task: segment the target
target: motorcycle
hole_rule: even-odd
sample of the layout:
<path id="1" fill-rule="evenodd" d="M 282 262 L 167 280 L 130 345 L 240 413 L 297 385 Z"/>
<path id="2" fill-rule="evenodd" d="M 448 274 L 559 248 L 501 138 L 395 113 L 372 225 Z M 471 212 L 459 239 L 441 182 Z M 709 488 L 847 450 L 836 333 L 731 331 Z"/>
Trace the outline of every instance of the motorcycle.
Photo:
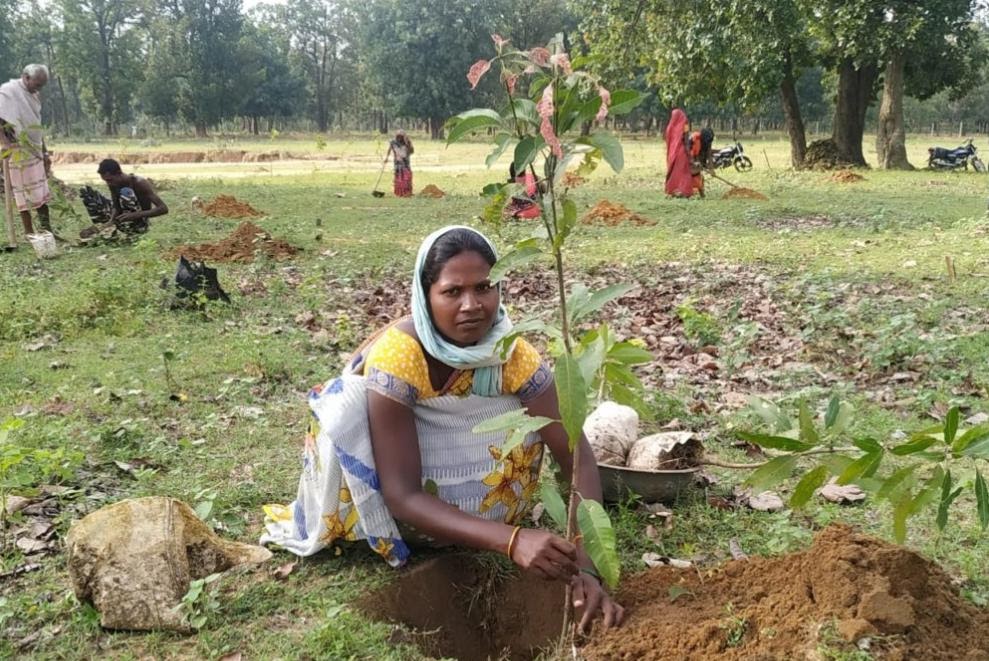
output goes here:
<path id="1" fill-rule="evenodd" d="M 743 172 L 751 170 L 753 166 L 751 160 L 745 155 L 741 143 L 736 141 L 734 145 L 723 148 L 712 154 L 711 161 L 711 165 L 713 169 L 717 169 L 726 168 L 731 165 L 739 172 Z"/>
<path id="2" fill-rule="evenodd" d="M 929 155 L 928 165 L 929 169 L 944 170 L 953 170 L 961 168 L 968 169 L 969 161 L 976 172 L 986 172 L 986 166 L 976 154 L 976 148 L 970 138 L 965 145 L 952 149 L 948 149 L 940 147 L 933 147 L 928 149 Z"/>

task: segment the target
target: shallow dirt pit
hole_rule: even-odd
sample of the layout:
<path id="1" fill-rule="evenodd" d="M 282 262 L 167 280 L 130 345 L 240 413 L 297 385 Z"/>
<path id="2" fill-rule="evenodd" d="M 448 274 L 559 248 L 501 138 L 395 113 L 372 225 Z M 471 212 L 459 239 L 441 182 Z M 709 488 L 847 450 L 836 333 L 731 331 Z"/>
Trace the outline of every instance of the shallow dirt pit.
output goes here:
<path id="1" fill-rule="evenodd" d="M 722 199 L 743 199 L 768 200 L 768 197 L 761 193 L 752 189 L 737 186 L 731 188 L 723 194 Z"/>
<path id="2" fill-rule="evenodd" d="M 606 199 L 602 199 L 593 206 L 582 218 L 583 224 L 593 224 L 609 226 L 616 226 L 624 223 L 628 223 L 639 226 L 654 225 L 654 221 L 632 211 L 620 204 L 612 202 Z"/>
<path id="3" fill-rule="evenodd" d="M 989 660 L 989 614 L 963 599 L 941 567 L 906 549 L 860 534 L 845 526 L 832 526 L 819 533 L 810 549 L 783 556 L 732 561 L 707 572 L 660 567 L 626 579 L 618 597 L 629 613 L 624 627 L 592 639 L 583 652 L 588 661 L 657 659 L 698 660 L 707 659 L 747 660 L 822 659 L 821 647 L 853 651 L 857 642 L 867 639 L 870 654 L 877 659 L 926 659 Z"/>
<path id="4" fill-rule="evenodd" d="M 483 556 L 455 553 L 431 559 L 405 570 L 393 582 L 363 599 L 357 606 L 372 618 L 401 625 L 412 632 L 410 641 L 427 654 L 439 658 L 527 661 L 538 657 L 557 642 L 562 624 L 561 614 L 564 595 L 562 584 L 519 574 Z"/>
<path id="5" fill-rule="evenodd" d="M 297 253 L 300 249 L 280 239 L 276 239 L 263 229 L 250 222 L 242 222 L 233 233 L 219 242 L 180 246 L 169 253 L 174 259 L 181 255 L 190 260 L 224 262 L 250 262 L 260 253 L 271 259 L 278 260 L 285 259 Z"/>
<path id="6" fill-rule="evenodd" d="M 797 216 L 783 216 L 761 219 L 756 224 L 762 228 L 772 230 L 785 230 L 800 231 L 831 228 L 836 225 L 835 221 L 827 215 L 819 215 Z"/>

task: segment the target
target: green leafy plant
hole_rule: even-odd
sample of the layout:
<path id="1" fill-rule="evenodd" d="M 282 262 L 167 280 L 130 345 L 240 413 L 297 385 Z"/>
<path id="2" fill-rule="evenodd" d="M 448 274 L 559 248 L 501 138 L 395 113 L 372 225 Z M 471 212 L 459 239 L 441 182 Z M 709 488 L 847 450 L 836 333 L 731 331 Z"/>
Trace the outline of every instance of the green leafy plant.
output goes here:
<path id="1" fill-rule="evenodd" d="M 564 526 L 568 539 L 576 539 L 578 529 L 586 550 L 608 586 L 616 586 L 619 576 L 619 561 L 611 522 L 599 503 L 582 499 L 576 488 L 580 454 L 575 452 L 591 400 L 609 395 L 633 402 L 642 386 L 629 368 L 652 358 L 642 347 L 615 339 L 605 325 L 578 336 L 577 330 L 600 308 L 631 290 L 625 283 L 592 292 L 579 283 L 567 291 L 565 286 L 564 245 L 577 226 L 577 207 L 562 184 L 563 175 L 572 165 L 580 173 L 592 172 L 603 160 L 617 173 L 624 167 L 623 147 L 614 135 L 589 130 L 593 121 L 629 112 L 643 99 L 637 91 L 608 92 L 597 78 L 571 63 L 560 34 L 546 46 L 523 51 L 513 48 L 502 38 L 493 34 L 497 56 L 474 64 L 467 76 L 473 88 L 496 63 L 508 99 L 503 109 L 477 108 L 461 113 L 447 121 L 448 145 L 480 131 L 490 131 L 494 148 L 485 161 L 489 168 L 506 152 L 512 155 L 514 172 L 527 175 L 542 220 L 533 235 L 515 245 L 492 269 L 491 279 L 498 282 L 511 270 L 548 256 L 554 263 L 559 300 L 557 325 L 534 319 L 522 320 L 502 343 L 504 351 L 520 333 L 543 332 L 556 348 L 554 375 L 562 425 L 566 431 L 574 460 Z M 474 431 L 507 431 L 503 453 L 523 441 L 526 435 L 555 421 L 542 417 L 530 417 L 521 411 L 499 416 L 480 425 Z M 484 218 L 501 221 L 500 206 L 515 183 L 488 185 L 483 192 L 489 199 Z M 545 505 L 554 519 L 561 515 L 559 502 L 550 496 Z M 569 615 L 571 599 L 568 586 L 566 608 Z"/>
<path id="2" fill-rule="evenodd" d="M 683 325 L 683 329 L 685 337 L 698 346 L 704 346 L 717 344 L 721 341 L 722 329 L 717 320 L 712 315 L 698 310 L 694 307 L 693 302 L 688 300 L 676 307 L 676 312 Z"/>
<path id="3" fill-rule="evenodd" d="M 731 648 L 739 647 L 744 642 L 744 638 L 749 624 L 747 619 L 740 616 L 736 613 L 733 604 L 729 602 L 725 608 L 725 618 L 720 625 L 721 629 L 725 632 L 725 641 L 726 647 Z"/>
<path id="4" fill-rule="evenodd" d="M 0 532 L 6 528 L 6 509 L 8 497 L 15 492 L 30 489 L 47 479 L 66 480 L 71 478 L 82 462 L 84 456 L 80 452 L 64 448 L 50 449 L 31 447 L 21 442 L 14 433 L 25 425 L 22 419 L 11 418 L 0 423 Z"/>
<path id="5" fill-rule="evenodd" d="M 772 403 L 755 398 L 750 407 L 769 429 L 769 433 L 737 432 L 739 438 L 780 453 L 756 469 L 746 481 L 755 493 L 767 489 L 792 475 L 801 460 L 810 459 L 813 465 L 804 471 L 790 498 L 791 507 L 798 508 L 807 504 L 816 490 L 834 476 L 839 486 L 854 482 L 880 500 L 887 500 L 893 508 L 893 536 L 901 543 L 906 539 L 908 519 L 930 507 L 936 507 L 936 525 L 939 532 L 947 527 L 951 506 L 968 485 L 956 480 L 956 475 L 975 472 L 971 485 L 976 503 L 978 523 L 984 532 L 989 526 L 989 490 L 981 471 L 984 461 L 989 458 L 989 422 L 962 429 L 958 407 L 950 408 L 942 423 L 915 431 L 903 440 L 885 442 L 853 432 L 853 408 L 833 395 L 822 415 L 814 415 L 804 400 L 799 403 L 797 420 L 793 420 Z M 880 468 L 890 456 L 899 458 L 896 469 L 880 477 Z"/>
<path id="6" fill-rule="evenodd" d="M 184 615 L 186 621 L 190 627 L 197 630 L 203 628 L 212 616 L 219 612 L 221 605 L 216 595 L 216 582 L 223 575 L 219 573 L 213 573 L 203 578 L 191 581 L 188 590 L 175 609 Z"/>

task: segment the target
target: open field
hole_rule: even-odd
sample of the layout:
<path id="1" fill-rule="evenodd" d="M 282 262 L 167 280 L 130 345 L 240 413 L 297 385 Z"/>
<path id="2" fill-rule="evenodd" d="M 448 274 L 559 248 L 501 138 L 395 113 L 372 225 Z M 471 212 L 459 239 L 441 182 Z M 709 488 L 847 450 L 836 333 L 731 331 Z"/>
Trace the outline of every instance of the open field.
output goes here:
<path id="1" fill-rule="evenodd" d="M 150 165 L 126 168 L 159 181 L 170 209 L 137 244 L 67 249 L 57 260 L 39 262 L 27 247 L 0 257 L 0 416 L 25 422 L 10 438 L 23 446 L 70 449 L 61 481 L 45 475 L 39 484 L 53 484 L 51 516 L 59 540 L 75 517 L 129 495 L 170 495 L 209 509 L 208 520 L 227 536 L 249 542 L 259 537 L 262 504 L 293 499 L 309 387 L 337 373 L 346 354 L 401 306 L 415 250 L 424 235 L 445 223 L 477 223 L 483 184 L 507 178 L 507 158 L 490 171 L 482 166 L 488 146 L 416 142 L 415 190 L 432 183 L 448 193 L 443 199 L 371 197 L 384 141 L 364 139 L 326 143 L 302 139 L 223 143 L 222 148 L 295 151 L 334 156 L 335 160 Z M 745 395 L 758 394 L 791 406 L 802 396 L 821 406 L 832 391 L 855 404 L 860 433 L 881 438 L 929 425 L 952 404 L 968 415 L 989 411 L 989 227 L 985 214 L 989 177 L 972 173 L 860 171 L 862 182 L 835 182 L 831 173 L 789 171 L 787 143 L 775 137 L 742 141 L 755 165 L 753 172 L 719 171 L 727 180 L 765 193 L 770 200 L 720 199 L 728 186 L 709 179 L 707 200 L 671 200 L 663 197 L 662 140 L 629 140 L 622 175 L 601 169 L 572 192 L 582 213 L 605 197 L 656 222 L 648 226 L 582 226 L 568 259 L 574 270 L 597 284 L 625 279 L 639 283 L 638 307 L 608 306 L 603 314 L 619 331 L 645 337 L 658 363 L 645 373 L 652 429 L 674 422 L 703 436 L 710 453 L 744 462 L 729 432 L 751 422 L 742 410 Z M 369 621 L 347 605 L 393 574 L 361 547 L 303 560 L 283 582 L 272 578 L 268 567 L 223 578 L 218 609 L 198 636 L 102 632 L 96 615 L 72 598 L 62 553 L 26 556 L 9 542 L 0 549 L 0 574 L 36 561 L 42 568 L 0 580 L 0 655 L 46 658 L 213 658 L 239 651 L 247 658 L 411 658 L 411 647 L 395 647 L 393 627 Z M 649 514 L 628 502 L 614 511 L 626 576 L 644 568 L 641 557 L 648 550 L 709 564 L 728 558 L 728 540 L 735 538 L 749 554 L 776 554 L 807 546 L 812 532 L 835 520 L 849 521 L 874 535 L 892 536 L 887 505 L 848 507 L 816 503 L 800 513 L 718 509 L 700 493 L 677 504 L 672 527 L 648 539 Z M 214 264 L 234 302 L 197 311 L 171 310 L 159 282 L 174 275 L 177 246 L 220 240 L 240 222 L 202 216 L 191 203 L 224 193 L 249 203 L 266 215 L 252 222 L 303 250 L 289 260 Z M 943 564 L 959 581 L 966 596 L 980 606 L 989 602 L 989 553 L 974 518 L 974 500 L 966 488 L 947 533 L 938 537 L 929 513 L 912 521 L 908 543 Z M 704 314 L 720 352 L 715 376 L 694 373 L 670 354 L 666 336 L 679 347 L 688 342 L 678 305 Z M 549 310 L 539 269 L 510 280 L 508 300 L 517 317 Z M 53 151 L 211 150 L 213 142 L 143 146 L 115 143 L 52 144 Z M 72 184 L 97 181 L 93 164 L 59 166 L 54 174 Z M 55 228 L 71 237 L 88 223 L 77 200 L 76 215 L 55 213 Z M 502 248 L 527 235 L 530 227 L 514 223 L 489 232 Z M 925 163 L 927 138 L 913 135 L 908 142 L 913 163 Z M 718 490 L 742 483 L 745 473 L 720 469 Z M 958 280 L 946 277 L 945 255 L 954 257 Z M 271 568 L 293 559 L 277 553 Z M 380 189 L 391 191 L 387 170 Z"/>

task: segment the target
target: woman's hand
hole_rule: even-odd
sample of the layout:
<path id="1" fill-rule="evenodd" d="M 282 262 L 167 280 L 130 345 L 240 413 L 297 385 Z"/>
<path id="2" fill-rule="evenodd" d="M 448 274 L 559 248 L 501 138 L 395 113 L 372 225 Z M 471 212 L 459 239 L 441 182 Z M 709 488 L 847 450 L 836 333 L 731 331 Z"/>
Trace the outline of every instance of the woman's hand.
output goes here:
<path id="1" fill-rule="evenodd" d="M 576 561 L 577 549 L 573 544 L 558 536 L 543 530 L 529 529 L 520 529 L 510 558 L 522 569 L 531 570 L 546 579 L 567 580 L 579 572 Z"/>
<path id="2" fill-rule="evenodd" d="M 584 572 L 580 572 L 571 579 L 573 606 L 580 619 L 578 625 L 578 631 L 583 635 L 587 635 L 594 620 L 600 615 L 603 619 L 605 629 L 615 626 L 620 626 L 624 618 L 624 608 L 615 602 L 596 578 Z"/>

